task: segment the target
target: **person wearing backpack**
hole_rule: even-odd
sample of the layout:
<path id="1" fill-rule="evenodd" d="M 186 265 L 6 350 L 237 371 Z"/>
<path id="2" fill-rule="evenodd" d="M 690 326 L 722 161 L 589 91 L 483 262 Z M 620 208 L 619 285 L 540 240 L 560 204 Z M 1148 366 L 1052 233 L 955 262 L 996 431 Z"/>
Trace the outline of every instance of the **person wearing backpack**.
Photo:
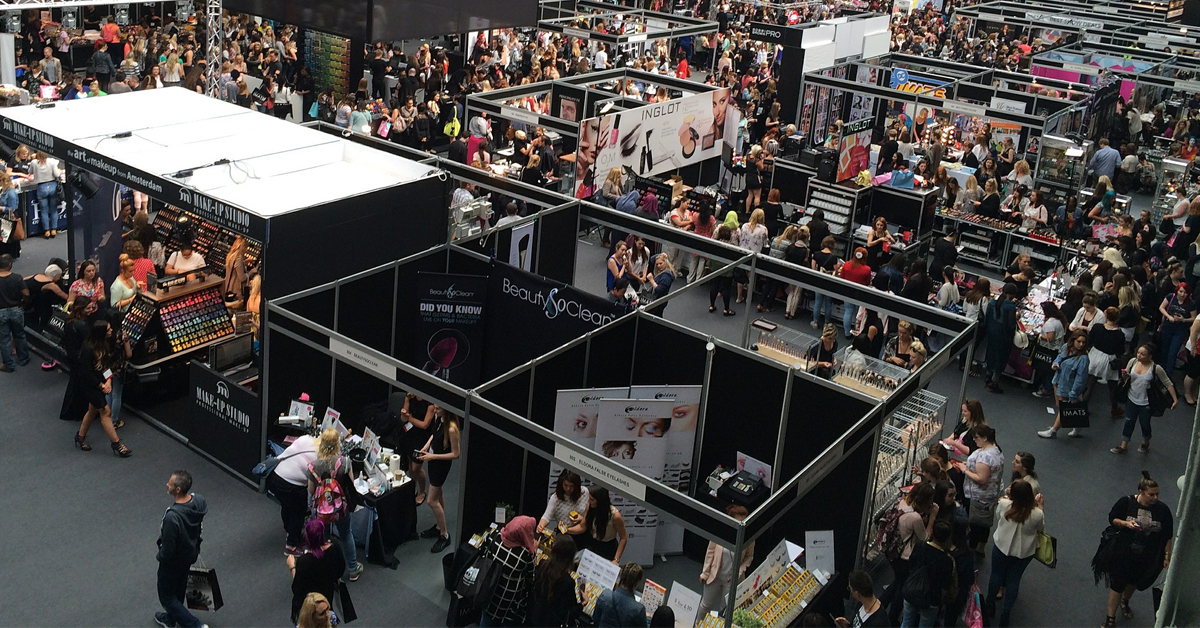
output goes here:
<path id="1" fill-rule="evenodd" d="M 312 499 L 312 514 L 326 523 L 327 534 L 334 527 L 341 541 L 346 563 L 349 569 L 349 580 L 353 582 L 358 580 L 364 569 L 362 564 L 357 561 L 356 547 L 349 515 L 357 508 L 360 497 L 354 488 L 350 474 L 351 465 L 349 459 L 342 455 L 339 431 L 331 427 L 324 430 L 317 441 L 317 459 L 308 465 L 308 489 Z"/>
<path id="2" fill-rule="evenodd" d="M 894 624 L 898 620 L 903 609 L 901 591 L 908 576 L 912 571 L 912 556 L 916 548 L 927 539 L 937 518 L 939 507 L 934 501 L 935 488 L 932 482 L 922 482 L 913 487 L 884 518 L 879 527 L 877 543 L 889 561 L 895 576 L 893 585 L 883 592 L 882 599 Z"/>
<path id="3" fill-rule="evenodd" d="M 1018 298 L 1018 287 L 1013 283 L 1004 283 L 1001 295 L 996 300 L 991 302 L 984 316 L 986 340 L 985 385 L 990 392 L 997 393 L 1003 392 L 999 385 L 999 380 L 1006 366 L 1014 344 L 1014 335 L 1017 329 L 1017 313 L 1016 302 Z"/>
<path id="4" fill-rule="evenodd" d="M 934 626 L 942 606 L 954 600 L 958 594 L 958 579 L 954 560 L 949 552 L 952 530 L 951 524 L 945 521 L 936 521 L 933 526 L 931 541 L 917 545 L 912 554 L 912 570 L 904 582 L 902 592 L 904 598 L 902 628 L 930 628 Z"/>
<path id="5" fill-rule="evenodd" d="M 1010 626 L 1010 614 L 1019 592 L 1020 581 L 1026 568 L 1032 560 L 1038 547 L 1038 534 L 1044 531 L 1044 513 L 1036 501 L 1031 484 L 1022 479 L 1013 482 L 1009 490 L 1009 496 L 999 498 L 997 505 L 996 530 L 993 535 L 992 563 L 984 612 L 986 618 L 994 613 L 998 590 L 1003 586 L 1005 591 L 998 626 L 1004 628 Z"/>

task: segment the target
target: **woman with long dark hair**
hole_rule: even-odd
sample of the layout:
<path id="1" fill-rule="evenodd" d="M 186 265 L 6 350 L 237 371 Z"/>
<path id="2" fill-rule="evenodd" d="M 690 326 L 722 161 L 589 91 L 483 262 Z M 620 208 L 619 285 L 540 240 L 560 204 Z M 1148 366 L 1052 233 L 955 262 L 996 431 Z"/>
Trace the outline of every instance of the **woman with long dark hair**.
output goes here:
<path id="1" fill-rule="evenodd" d="M 1038 544 L 1038 534 L 1044 531 L 1044 515 L 1040 506 L 1036 503 L 1034 493 L 1029 483 L 1023 480 L 1018 480 L 1010 487 L 1008 496 L 1000 498 L 996 504 L 999 513 L 993 538 L 992 562 L 985 613 L 990 615 L 995 606 L 998 591 L 1003 585 L 1005 592 L 998 625 L 1002 628 L 1009 626 L 1011 611 L 1018 596 L 1021 579 L 1025 570 L 1036 552 Z"/>
<path id="2" fill-rule="evenodd" d="M 971 430 L 970 437 L 974 439 L 976 450 L 969 455 L 966 464 L 964 488 L 970 525 L 970 540 L 977 554 L 982 554 L 987 541 L 987 533 L 993 523 L 993 516 L 996 500 L 1000 495 L 1003 481 L 1004 463 L 1003 456 L 996 444 L 996 432 L 991 426 L 983 425 Z"/>
<path id="3" fill-rule="evenodd" d="M 588 532 L 588 549 L 618 565 L 628 541 L 628 536 L 623 517 L 617 508 L 612 505 L 608 489 L 600 486 L 594 486 L 589 489 L 589 504 L 586 519 Z"/>
<path id="4" fill-rule="evenodd" d="M 576 583 L 570 574 L 576 554 L 576 543 L 568 536 L 563 536 L 556 539 L 548 558 L 535 568 L 532 591 L 529 597 L 528 626 L 571 626 L 582 611 L 582 606 L 576 597 Z"/>
<path id="5" fill-rule="evenodd" d="M 434 420 L 436 407 L 429 402 L 412 393 L 408 393 L 405 397 L 400 414 L 402 419 L 408 424 L 404 437 L 404 444 L 407 452 L 414 452 L 419 450 L 427 444 L 429 436 L 429 431 Z M 426 498 L 426 487 L 427 479 L 422 460 L 410 454 L 410 473 L 417 484 L 417 494 L 415 498 L 417 505 L 423 504 Z"/>
<path id="6" fill-rule="evenodd" d="M 1163 299 L 1158 309 L 1163 318 L 1160 328 L 1162 350 L 1159 361 L 1169 376 L 1173 373 L 1177 356 L 1188 336 L 1190 325 L 1196 318 L 1197 305 L 1192 297 L 1192 289 L 1186 283 L 1180 282 L 1174 291 Z"/>
<path id="7" fill-rule="evenodd" d="M 579 475 L 567 469 L 562 469 L 557 480 L 554 492 L 550 497 L 547 507 L 537 525 L 537 530 L 539 534 L 548 528 L 553 529 L 561 526 L 566 527 L 567 533 L 578 537 L 584 535 L 589 502 L 589 489 L 582 486 L 582 480 Z"/>
<path id="8" fill-rule="evenodd" d="M 1076 402 L 1083 398 L 1086 387 L 1089 363 L 1088 350 L 1088 338 L 1086 330 L 1081 329 L 1073 332 L 1051 367 L 1055 371 L 1054 380 L 1056 408 L 1060 409 L 1056 414 L 1055 422 L 1049 429 L 1037 432 L 1039 437 L 1046 438 L 1054 438 L 1061 426 L 1061 403 L 1066 402 Z M 1078 436 L 1078 430 L 1073 427 L 1068 436 Z"/>
<path id="9" fill-rule="evenodd" d="M 80 353 L 77 363 L 81 372 L 78 381 L 78 392 L 88 404 L 88 409 L 83 418 L 82 424 L 75 436 L 75 446 L 84 451 L 88 451 L 92 449 L 85 439 L 92 423 L 99 417 L 104 431 L 110 440 L 113 453 L 121 457 L 131 456 L 131 450 L 122 443 L 112 422 L 111 410 L 107 397 L 113 391 L 113 379 L 112 374 L 113 358 L 110 347 L 111 325 L 105 320 L 97 320 L 93 325 Z"/>
<path id="10" fill-rule="evenodd" d="M 435 516 L 435 525 L 422 533 L 422 537 L 430 538 L 436 535 L 438 539 L 431 549 L 431 553 L 440 553 L 450 546 L 450 539 L 445 514 L 445 502 L 443 486 L 448 477 L 453 461 L 460 457 L 460 417 L 442 408 L 436 408 L 435 415 L 438 425 L 420 452 L 419 460 L 428 462 L 429 495 L 427 501 Z"/>
<path id="11" fill-rule="evenodd" d="M 1150 445 L 1152 408 L 1150 392 L 1157 384 L 1167 391 L 1171 398 L 1170 410 L 1177 406 L 1178 398 L 1174 385 L 1163 367 L 1152 361 L 1153 345 L 1147 344 L 1139 347 L 1135 357 L 1128 362 L 1122 372 L 1122 377 L 1127 378 L 1127 386 L 1128 404 L 1122 434 L 1122 441 L 1118 446 L 1109 450 L 1113 453 L 1120 454 L 1125 453 L 1135 425 L 1140 422 L 1144 441 L 1138 449 L 1139 454 L 1147 452 Z"/>

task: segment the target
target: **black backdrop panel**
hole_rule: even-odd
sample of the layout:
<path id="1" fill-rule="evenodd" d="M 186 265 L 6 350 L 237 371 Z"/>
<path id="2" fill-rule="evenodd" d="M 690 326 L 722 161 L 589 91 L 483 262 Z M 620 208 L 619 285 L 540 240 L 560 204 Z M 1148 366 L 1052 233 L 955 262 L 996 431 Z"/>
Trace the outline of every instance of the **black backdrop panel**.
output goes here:
<path id="1" fill-rule="evenodd" d="M 575 235 L 578 226 L 579 210 L 577 205 L 544 216 L 538 219 L 537 228 L 537 255 L 536 260 L 538 273 L 554 280 L 569 284 L 574 282 L 574 274 L 578 241 Z"/>
<path id="2" fill-rule="evenodd" d="M 357 433 L 362 434 L 362 425 L 352 425 L 352 422 L 360 422 L 364 416 L 362 410 L 365 405 L 387 401 L 392 388 L 388 383 L 381 380 L 375 375 L 363 371 L 347 363 L 338 360 L 334 377 L 335 386 L 332 406 L 343 415 L 343 422 Z M 323 411 L 317 414 L 323 415 Z"/>
<path id="3" fill-rule="evenodd" d="M 584 388 L 584 365 L 586 361 L 586 345 L 582 343 L 537 365 L 534 371 L 534 385 L 532 409 L 528 418 L 534 422 L 550 430 L 554 430 L 554 417 L 558 390 Z"/>
<path id="4" fill-rule="evenodd" d="M 702 477 L 719 465 L 730 466 L 734 464 L 737 452 L 742 452 L 769 464 L 773 465 L 787 373 L 782 370 L 718 346 L 713 357 L 702 438 L 700 465 L 696 477 Z"/>
<path id="5" fill-rule="evenodd" d="M 657 385 L 661 384 L 680 385 L 702 385 L 707 358 L 705 346 L 707 341 L 702 338 L 691 336 L 652 318 L 638 318 L 637 349 L 633 366 L 632 383 L 637 384 Z"/>
<path id="6" fill-rule="evenodd" d="M 528 411 L 529 389 L 531 382 L 531 375 L 529 370 L 522 370 L 521 372 L 487 390 L 483 395 L 486 399 L 519 416 L 524 417 Z"/>
<path id="7" fill-rule="evenodd" d="M 338 302 L 339 312 L 337 332 L 362 343 L 385 354 L 390 350 L 392 333 L 392 307 L 395 302 L 401 307 L 411 307 L 412 301 L 399 301 L 394 298 L 395 274 L 391 271 L 384 271 L 340 285 Z"/>
<path id="8" fill-rule="evenodd" d="M 465 439 L 466 453 L 462 478 L 470 480 L 461 482 L 461 499 L 463 514 L 460 524 L 461 534 L 469 535 L 484 530 L 493 521 L 496 504 L 503 502 L 519 508 L 522 494 L 521 484 L 518 480 L 526 450 L 478 425 L 468 426 Z M 545 486 L 544 481 L 540 480 L 532 483 Z M 540 478 L 544 479 L 546 471 L 542 471 Z M 532 516 L 541 516 L 539 512 Z"/>
<path id="9" fill-rule="evenodd" d="M 365 38 L 366 33 L 366 18 L 370 13 L 370 2 L 366 0 L 316 0 L 302 3 L 285 0 L 226 0 L 224 9 L 264 17 L 303 27 L 308 27 L 330 32 L 349 37 Z"/>
<path id="10" fill-rule="evenodd" d="M 415 324 L 418 313 L 414 310 L 417 299 L 417 272 L 445 272 L 446 258 L 444 253 L 433 253 L 399 266 L 396 296 L 396 327 L 395 344 L 391 356 L 406 362 L 413 353 L 414 335 L 408 332 Z"/>
<path id="11" fill-rule="evenodd" d="M 631 365 L 635 355 L 634 344 L 637 329 L 634 318 L 630 317 L 619 323 L 592 337 L 588 356 L 587 387 L 621 387 L 630 385 Z"/>
<path id="12" fill-rule="evenodd" d="M 277 417 L 282 413 L 286 413 L 290 401 L 305 392 L 309 394 L 311 401 L 320 412 L 329 405 L 331 394 L 330 386 L 333 358 L 272 329 L 269 333 L 270 361 L 267 371 L 268 403 L 264 418 L 268 424 L 268 436 L 281 443 L 282 434 L 293 434 L 295 430 L 283 430 L 277 426 Z"/>
<path id="13" fill-rule="evenodd" d="M 448 249 L 447 268 L 446 272 L 452 273 L 485 276 L 489 276 L 491 271 L 491 264 L 487 261 L 466 254 L 454 249 Z"/>
<path id="14" fill-rule="evenodd" d="M 287 294 L 342 278 L 425 250 L 444 242 L 446 234 L 445 184 L 435 176 L 384 189 L 316 207 L 285 214 L 271 219 L 268 261 L 271 280 L 263 284 L 268 298 Z"/>
<path id="15" fill-rule="evenodd" d="M 538 4 L 536 0 L 515 0 L 511 2 L 493 2 L 486 0 L 373 0 L 373 15 L 371 39 L 387 41 L 405 39 L 427 38 L 449 33 L 463 33 L 483 27 L 492 29 L 534 25 L 538 18 Z"/>
<path id="16" fill-rule="evenodd" d="M 819 454 L 844 435 L 856 423 L 871 410 L 872 405 L 797 376 L 794 380 L 784 441 L 784 453 L 781 477 L 791 479 L 805 466 L 811 463 Z"/>

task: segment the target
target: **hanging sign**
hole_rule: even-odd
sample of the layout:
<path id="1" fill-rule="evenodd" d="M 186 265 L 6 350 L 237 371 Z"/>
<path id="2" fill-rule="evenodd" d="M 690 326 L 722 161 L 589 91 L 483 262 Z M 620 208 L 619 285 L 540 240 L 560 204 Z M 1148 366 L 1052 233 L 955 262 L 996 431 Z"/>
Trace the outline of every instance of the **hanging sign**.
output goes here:
<path id="1" fill-rule="evenodd" d="M 480 384 L 484 333 L 485 302 L 488 290 L 487 277 L 471 275 L 419 272 L 417 276 L 417 314 L 414 326 L 413 363 L 422 365 L 423 371 L 467 389 Z"/>

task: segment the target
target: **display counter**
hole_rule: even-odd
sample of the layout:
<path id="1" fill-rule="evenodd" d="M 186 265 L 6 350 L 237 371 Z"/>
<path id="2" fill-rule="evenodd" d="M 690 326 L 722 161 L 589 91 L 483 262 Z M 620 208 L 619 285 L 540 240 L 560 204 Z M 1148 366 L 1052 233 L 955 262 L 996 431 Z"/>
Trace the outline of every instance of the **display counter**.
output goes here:
<path id="1" fill-rule="evenodd" d="M 1018 253 L 1029 254 L 1035 268 L 1042 272 L 1047 272 L 1062 260 L 1072 256 L 1084 256 L 1089 253 L 1083 240 L 1061 240 L 1050 228 L 1027 229 L 1008 222 L 954 209 L 942 209 L 935 213 L 935 231 L 940 235 L 946 233 L 948 225 L 953 225 L 959 236 L 959 259 L 988 270 L 1004 271 Z"/>
<path id="2" fill-rule="evenodd" d="M 947 161 L 943 160 L 940 165 L 946 168 L 947 172 L 952 178 L 956 179 L 961 187 L 966 186 L 966 178 L 974 176 L 976 169 L 965 166 L 959 162 Z M 870 156 L 870 172 L 872 177 L 876 176 L 879 151 L 879 145 L 872 145 Z M 910 169 L 914 170 L 923 157 L 913 153 L 908 160 Z"/>

